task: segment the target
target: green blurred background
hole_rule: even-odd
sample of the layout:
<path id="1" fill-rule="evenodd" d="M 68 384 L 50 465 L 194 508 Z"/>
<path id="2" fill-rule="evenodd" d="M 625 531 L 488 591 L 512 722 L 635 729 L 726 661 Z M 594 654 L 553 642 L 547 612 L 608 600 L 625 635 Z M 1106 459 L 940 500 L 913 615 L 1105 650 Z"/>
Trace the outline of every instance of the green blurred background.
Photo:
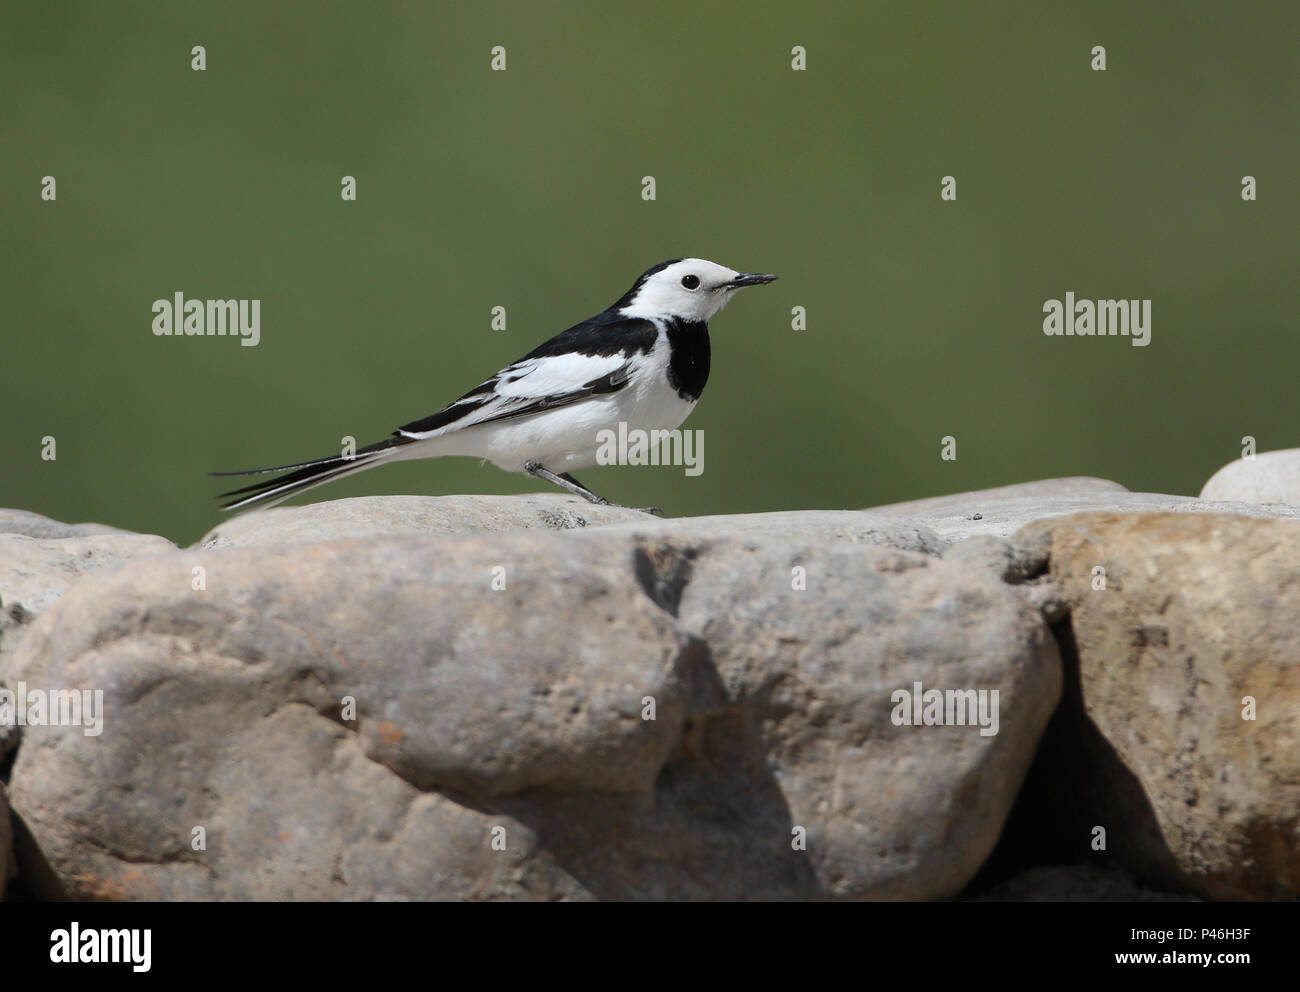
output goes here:
<path id="1" fill-rule="evenodd" d="M 0 289 L 5 305 L 0 353 L 0 503 L 68 520 L 95 520 L 191 542 L 220 520 L 207 473 L 333 454 L 346 433 L 365 444 L 438 407 L 559 330 L 609 305 L 649 264 L 684 254 L 782 275 L 774 286 L 748 291 L 713 322 L 713 378 L 687 427 L 705 430 L 705 474 L 689 479 L 680 468 L 591 468 L 581 478 L 617 502 L 662 505 L 670 515 L 868 505 L 1059 475 L 1098 474 L 1137 489 L 1191 494 L 1253 434 L 1262 450 L 1296 445 L 1300 429 L 1296 352 L 1297 3 L 729 4 L 664 0 L 634 4 L 5 3 L 0 22 Z M 464 458 L 393 465 L 316 490 L 296 502 L 381 493 L 515 493 L 548 487 Z M 1152 298 L 1153 342 L 1043 336 L 1041 304 L 1070 290 L 1082 298 Z M 227 338 L 155 338 L 151 303 L 173 295 L 262 300 L 262 342 L 254 349 Z M 1259 202 L 1240 200 L 1241 176 L 1257 177 Z M 491 46 L 506 46 L 508 71 L 489 71 Z M 358 201 L 340 200 L 341 176 L 357 177 Z M 957 202 L 939 200 L 942 176 L 957 177 Z M 1108 71 L 1090 70 L 1092 46 L 1106 46 Z M 508 331 L 489 329 L 494 305 L 507 307 Z M 191 46 L 206 46 L 207 71 L 191 71 Z M 792 46 L 806 46 L 808 71 L 791 71 Z M 942 436 L 957 437 L 957 461 L 940 460 Z M 40 459 L 42 436 L 57 437 L 57 461 Z M 807 307 L 808 330 L 790 330 L 794 305 Z M 39 198 L 44 175 L 57 178 L 57 202 Z M 641 200 L 643 175 L 657 178 L 657 201 Z"/>

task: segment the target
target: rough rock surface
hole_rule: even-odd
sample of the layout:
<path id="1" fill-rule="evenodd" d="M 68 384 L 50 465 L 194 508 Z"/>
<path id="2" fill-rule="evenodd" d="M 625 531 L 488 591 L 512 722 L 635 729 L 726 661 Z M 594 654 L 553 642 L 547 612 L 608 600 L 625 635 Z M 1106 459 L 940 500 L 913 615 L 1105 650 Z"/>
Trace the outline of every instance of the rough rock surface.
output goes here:
<path id="1" fill-rule="evenodd" d="M 39 539 L 55 539 L 104 535 L 126 535 L 134 532 L 96 523 L 71 524 L 49 518 L 33 512 L 16 509 L 0 508 L 0 534 L 16 534 Z"/>
<path id="2" fill-rule="evenodd" d="M 702 555 L 680 599 L 679 618 L 708 644 L 722 699 L 709 722 L 697 730 L 708 741 L 756 740 L 748 760 L 760 755 L 782 797 L 793 823 L 806 825 L 821 896 L 901 899 L 952 897 L 961 889 L 954 882 L 972 877 L 992 849 L 1060 692 L 1059 658 L 1046 626 L 996 578 L 904 552 L 832 553 L 766 546 L 747 555 Z M 982 737 L 972 727 L 895 726 L 891 718 L 890 694 L 918 682 L 926 689 L 999 689 L 1001 727 L 994 736 Z M 791 599 L 789 576 L 799 567 L 807 587 Z"/>
<path id="3" fill-rule="evenodd" d="M 116 532 L 60 537 L 31 537 L 17 533 L 0 533 L 0 608 L 12 612 L 16 607 L 28 615 L 40 613 L 49 608 L 74 584 L 88 574 L 112 569 L 131 559 L 175 550 L 175 545 L 161 536 Z"/>
<path id="4" fill-rule="evenodd" d="M 105 731 L 89 738 L 77 727 L 26 727 L 11 778 L 11 800 L 66 894 L 96 898 L 938 898 L 956 895 L 988 856 L 1061 689 L 1059 656 L 1041 617 L 994 576 L 892 548 L 767 538 L 760 544 L 599 530 L 392 539 L 287 547 L 174 552 L 84 580 L 34 623 L 0 676 L 34 685 L 104 689 Z M 1000 690 L 998 734 L 983 737 L 978 726 L 894 726 L 892 692 L 919 681 L 927 688 Z M 205 568 L 207 589 L 192 589 L 192 566 Z"/>
<path id="5" fill-rule="evenodd" d="M 235 546 L 242 547 L 311 543 L 334 540 L 410 535 L 491 533 L 531 529 L 568 530 L 613 523 L 653 520 L 654 516 L 635 509 L 592 504 L 582 499 L 557 493 L 508 496 L 397 496 L 348 498 L 319 503 L 246 512 L 223 521 L 202 538 L 196 546 L 205 550 Z"/>
<path id="6" fill-rule="evenodd" d="M 935 532 L 950 544 L 978 536 L 1008 537 L 1032 522 L 1083 512 L 1098 511 L 1121 512 L 1227 513 L 1248 516 L 1300 520 L 1300 506 L 1262 505 L 1237 502 L 1219 502 L 1183 496 L 1128 492 L 1116 483 L 1086 478 L 1058 479 L 876 507 L 868 512 L 886 519 L 905 519 Z"/>
<path id="7" fill-rule="evenodd" d="M 821 511 L 791 511 L 709 516 L 662 520 L 650 518 L 632 523 L 622 523 L 609 528 L 614 533 L 647 537 L 665 537 L 702 542 L 727 539 L 736 541 L 751 548 L 777 541 L 819 541 L 823 546 L 872 545 L 916 552 L 936 557 L 943 555 L 945 544 L 933 531 L 910 521 L 879 517 L 870 511 Z"/>
<path id="8" fill-rule="evenodd" d="M 821 537 L 828 541 L 877 544 L 938 555 L 945 545 L 933 532 L 906 521 L 879 518 L 868 511 L 792 511 L 665 519 L 634 509 L 594 505 L 572 496 L 545 493 L 511 496 L 396 496 L 346 499 L 299 507 L 279 507 L 235 517 L 213 529 L 196 545 L 202 550 L 307 543 L 381 536 L 498 533 L 522 530 L 571 530 L 601 526 L 622 528 L 626 532 L 716 538 Z"/>
<path id="9" fill-rule="evenodd" d="M 1068 605 L 1067 655 L 1077 654 L 1077 676 L 1055 721 L 1070 720 L 1071 697 L 1079 708 L 1064 741 L 1046 740 L 1035 777 L 1058 785 L 1041 800 L 1056 822 L 1039 826 L 1086 845 L 1096 825 L 1107 828 L 1107 852 L 1122 866 L 1152 884 L 1194 891 L 1209 899 L 1300 899 L 1300 612 L 1300 528 L 1293 522 L 1198 514 L 1086 514 L 1037 524 L 1027 530 L 1050 538 L 1050 571 Z"/>
<path id="10" fill-rule="evenodd" d="M 1201 499 L 1224 502 L 1242 502 L 1258 504 L 1287 504 L 1300 507 L 1300 448 L 1257 453 L 1253 459 L 1238 459 L 1224 466 L 1207 481 L 1200 494 Z"/>

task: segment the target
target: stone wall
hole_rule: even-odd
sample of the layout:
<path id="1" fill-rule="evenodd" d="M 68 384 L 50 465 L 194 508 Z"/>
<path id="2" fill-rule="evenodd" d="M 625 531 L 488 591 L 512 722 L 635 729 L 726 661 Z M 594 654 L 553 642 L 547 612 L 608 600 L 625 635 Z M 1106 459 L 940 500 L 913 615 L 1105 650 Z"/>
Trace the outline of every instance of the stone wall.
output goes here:
<path id="1" fill-rule="evenodd" d="M 1129 492 L 1115 483 L 1086 478 L 1053 480 L 866 510 L 789 512 L 664 520 L 563 496 L 351 498 L 229 519 L 189 550 L 157 537 L 0 510 L 0 678 L 13 716 L 0 724 L 0 879 L 12 898 L 145 899 L 778 899 L 1123 898 L 1295 899 L 1300 893 L 1300 624 L 1300 507 L 1246 503 L 1224 486 L 1221 501 Z"/>

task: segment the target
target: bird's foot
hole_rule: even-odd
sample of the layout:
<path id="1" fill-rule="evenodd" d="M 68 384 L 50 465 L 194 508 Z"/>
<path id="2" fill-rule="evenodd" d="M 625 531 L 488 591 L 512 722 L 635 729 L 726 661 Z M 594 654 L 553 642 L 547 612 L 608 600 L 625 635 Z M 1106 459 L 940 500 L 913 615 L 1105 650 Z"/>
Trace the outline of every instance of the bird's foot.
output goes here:
<path id="1" fill-rule="evenodd" d="M 646 507 L 633 507 L 615 503 L 603 497 L 592 495 L 595 497 L 585 497 L 588 501 L 594 505 L 607 506 L 613 508 L 624 509 L 628 509 L 653 515 L 663 515 L 662 509 L 656 506 Z"/>
<path id="2" fill-rule="evenodd" d="M 631 509 L 650 514 L 663 514 L 659 507 L 627 507 L 613 502 L 591 491 L 569 473 L 554 474 L 535 460 L 528 460 L 523 465 L 523 470 L 530 475 L 544 479 L 573 494 L 581 497 L 591 504 L 624 509 Z"/>

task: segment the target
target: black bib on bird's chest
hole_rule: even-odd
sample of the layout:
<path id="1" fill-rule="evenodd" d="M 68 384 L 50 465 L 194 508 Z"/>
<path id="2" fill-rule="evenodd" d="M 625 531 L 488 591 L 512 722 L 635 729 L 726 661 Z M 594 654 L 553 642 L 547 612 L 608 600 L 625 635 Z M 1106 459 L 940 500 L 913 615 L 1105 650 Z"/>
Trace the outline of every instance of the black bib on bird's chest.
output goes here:
<path id="1" fill-rule="evenodd" d="M 670 359 L 667 372 L 668 381 L 682 399 L 693 402 L 698 400 L 707 381 L 710 369 L 710 344 L 706 322 L 675 319 L 667 323 L 666 333 L 670 349 Z"/>

